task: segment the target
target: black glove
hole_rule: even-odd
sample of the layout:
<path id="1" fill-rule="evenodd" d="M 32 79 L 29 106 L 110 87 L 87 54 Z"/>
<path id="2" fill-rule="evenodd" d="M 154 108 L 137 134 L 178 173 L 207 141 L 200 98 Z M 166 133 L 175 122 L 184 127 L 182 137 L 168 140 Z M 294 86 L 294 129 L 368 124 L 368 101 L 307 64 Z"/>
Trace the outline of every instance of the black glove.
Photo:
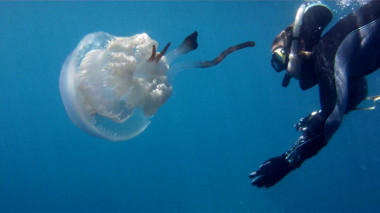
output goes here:
<path id="1" fill-rule="evenodd" d="M 249 178 L 254 178 L 251 183 L 256 186 L 260 188 L 264 186 L 268 188 L 272 186 L 278 182 L 283 178 L 291 171 L 294 169 L 289 162 L 285 159 L 286 155 L 281 155 L 283 156 L 272 158 L 264 162 L 256 172 L 252 172 L 249 176 Z"/>

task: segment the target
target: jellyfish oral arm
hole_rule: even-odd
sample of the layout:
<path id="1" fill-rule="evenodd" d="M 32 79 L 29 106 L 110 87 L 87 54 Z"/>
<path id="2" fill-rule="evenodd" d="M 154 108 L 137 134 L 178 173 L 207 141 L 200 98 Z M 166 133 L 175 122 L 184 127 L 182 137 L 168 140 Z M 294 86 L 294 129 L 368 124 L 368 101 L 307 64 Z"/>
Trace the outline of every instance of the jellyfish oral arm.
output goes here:
<path id="1" fill-rule="evenodd" d="M 186 37 L 182 43 L 178 47 L 171 51 L 165 56 L 168 63 L 170 64 L 178 57 L 182 55 L 184 55 L 193 50 L 197 49 L 198 46 L 197 39 L 198 34 L 197 31 L 194 31 L 193 33 Z"/>
<path id="2" fill-rule="evenodd" d="M 200 61 L 196 63 L 195 64 L 195 68 L 206 68 L 214 66 L 218 64 L 222 61 L 224 60 L 224 58 L 233 52 L 238 50 L 250 47 L 254 47 L 255 46 L 255 42 L 251 41 L 248 41 L 234 46 L 232 46 L 225 50 L 221 53 L 214 59 L 210 61 Z"/>
<path id="3" fill-rule="evenodd" d="M 197 68 L 208 68 L 216 65 L 223 61 L 228 55 L 238 50 L 255 46 L 255 41 L 248 41 L 246 42 L 232 46 L 221 52 L 217 57 L 212 60 L 195 61 L 189 62 L 182 62 L 171 65 L 169 71 L 168 76 L 173 78 L 179 71 L 188 69 Z M 198 47 L 197 38 L 198 34 L 196 31 L 191 34 L 183 41 L 181 45 L 172 51 L 167 54 L 166 58 L 169 64 L 177 58 L 178 56 L 186 54 L 191 51 L 196 49 Z"/>
<path id="4" fill-rule="evenodd" d="M 170 41 L 161 52 L 157 55 L 156 54 L 156 49 L 155 45 L 153 45 L 152 50 L 152 54 L 150 58 L 149 57 L 148 62 L 153 62 L 153 61 L 157 64 L 164 55 L 168 49 L 170 45 Z"/>

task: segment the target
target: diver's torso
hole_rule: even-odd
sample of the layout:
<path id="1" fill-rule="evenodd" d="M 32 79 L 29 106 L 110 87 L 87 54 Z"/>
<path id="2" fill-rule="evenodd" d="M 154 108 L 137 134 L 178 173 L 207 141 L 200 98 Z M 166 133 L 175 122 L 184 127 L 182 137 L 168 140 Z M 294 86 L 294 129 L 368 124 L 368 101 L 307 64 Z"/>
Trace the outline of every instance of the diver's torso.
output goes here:
<path id="1" fill-rule="evenodd" d="M 337 117 L 329 120 L 341 119 L 342 115 L 346 112 L 347 97 L 349 96 L 347 88 L 351 78 L 355 78 L 364 76 L 376 70 L 380 67 L 380 20 L 380 1 L 372 1 L 339 21 L 327 32 L 313 48 L 314 72 L 319 89 L 322 112 L 325 118 L 331 118 L 333 111 L 336 112 L 337 108 L 340 108 Z"/>
<path id="2" fill-rule="evenodd" d="M 347 74 L 351 77 L 359 77 L 364 76 L 378 69 L 380 65 L 380 37 L 379 33 L 380 23 L 380 1 L 372 1 L 339 21 L 323 36 L 319 42 L 313 49 L 316 56 L 315 60 L 316 62 L 315 66 L 316 75 L 329 75 L 334 78 L 334 67 L 336 63 L 336 58 L 342 57 L 349 62 L 350 73 Z M 337 55 L 339 48 L 343 48 L 346 50 L 338 53 L 344 53 L 344 56 Z M 328 73 L 320 73 L 322 70 Z"/>

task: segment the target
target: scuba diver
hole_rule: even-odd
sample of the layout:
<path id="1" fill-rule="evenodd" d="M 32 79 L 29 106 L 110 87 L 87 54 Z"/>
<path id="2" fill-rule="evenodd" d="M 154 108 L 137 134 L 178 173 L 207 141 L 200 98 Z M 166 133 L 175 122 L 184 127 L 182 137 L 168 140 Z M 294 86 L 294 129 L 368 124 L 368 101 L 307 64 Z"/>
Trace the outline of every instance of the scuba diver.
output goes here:
<path id="1" fill-rule="evenodd" d="M 294 24 L 287 27 L 275 38 L 272 44 L 272 66 L 277 72 L 287 69 L 282 84 L 285 88 L 289 83 L 291 78 L 299 79 L 299 85 L 302 90 L 306 90 L 318 84 L 320 96 L 321 110 L 313 112 L 295 124 L 296 130 L 302 133 L 294 146 L 280 156 L 272 158 L 264 162 L 257 171 L 251 173 L 249 177 L 253 179 L 251 184 L 260 187 L 271 187 L 295 169 L 300 167 L 305 160 L 317 154 L 327 143 L 339 127 L 345 114 L 353 110 L 358 109 L 358 105 L 364 100 L 369 100 L 374 102 L 373 110 L 376 101 L 380 100 L 380 96 L 367 97 L 367 83 L 365 76 L 380 68 L 380 1 L 373 0 L 340 20 L 321 37 L 321 34 L 332 18 L 332 11 L 325 5 L 321 4 L 301 5 L 297 12 Z"/>

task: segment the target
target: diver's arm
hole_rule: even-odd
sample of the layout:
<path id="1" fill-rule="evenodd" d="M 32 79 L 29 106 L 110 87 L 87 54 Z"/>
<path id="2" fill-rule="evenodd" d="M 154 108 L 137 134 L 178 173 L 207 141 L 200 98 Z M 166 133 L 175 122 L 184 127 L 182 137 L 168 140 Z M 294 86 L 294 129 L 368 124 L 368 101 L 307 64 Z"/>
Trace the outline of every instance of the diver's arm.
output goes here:
<path id="1" fill-rule="evenodd" d="M 292 166 L 292 167 L 296 168 L 300 167 L 303 162 L 307 159 L 315 155 L 318 151 L 324 147 L 327 143 L 324 136 L 324 128 L 325 120 L 322 115 L 321 111 L 311 113 L 309 116 L 301 119 L 295 126 L 298 131 L 304 133 L 300 137 L 296 142 L 294 146 L 286 152 L 284 154 L 285 158 Z"/>
<path id="2" fill-rule="evenodd" d="M 265 187 L 267 188 L 275 184 L 287 175 L 287 174 L 295 169 L 300 167 L 305 160 L 313 156 L 326 145 L 328 140 L 338 128 L 342 120 L 343 113 L 333 113 L 335 108 L 341 110 L 342 104 L 337 102 L 337 91 L 335 81 L 333 63 L 325 59 L 324 55 L 318 54 L 316 57 L 316 62 L 315 71 L 319 89 L 321 105 L 322 110 L 312 113 L 308 116 L 300 120 L 300 122 L 295 125 L 297 130 L 302 133 L 302 136 L 298 139 L 293 147 L 280 156 L 272 158 L 262 164 L 256 172 L 251 173 L 249 177 L 253 179 L 252 184 L 258 187 Z M 325 124 L 329 124 L 327 128 Z M 334 115 L 333 118 L 329 116 Z"/>
<path id="3" fill-rule="evenodd" d="M 303 134 L 297 141 L 293 147 L 286 152 L 280 156 L 272 158 L 264 162 L 257 171 L 250 174 L 250 178 L 254 178 L 252 184 L 258 187 L 265 187 L 267 188 L 275 184 L 283 178 L 290 172 L 295 169 L 300 167 L 303 162 L 307 159 L 315 155 L 323 147 L 327 144 L 327 142 L 324 137 L 323 131 L 325 120 L 322 115 L 321 111 L 317 112 L 313 112 L 308 116 L 302 119 L 295 126 L 298 131 L 303 132 Z"/>

